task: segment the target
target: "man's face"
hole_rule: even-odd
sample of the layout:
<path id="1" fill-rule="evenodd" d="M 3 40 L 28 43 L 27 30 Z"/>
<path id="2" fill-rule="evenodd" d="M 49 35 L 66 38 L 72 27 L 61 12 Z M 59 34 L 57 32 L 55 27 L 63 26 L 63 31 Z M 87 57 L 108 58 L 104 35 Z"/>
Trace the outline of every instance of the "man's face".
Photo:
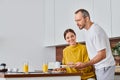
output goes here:
<path id="1" fill-rule="evenodd" d="M 84 28 L 85 28 L 86 24 L 86 18 L 84 18 L 82 13 L 81 12 L 77 12 L 79 13 L 75 14 L 75 21 L 80 30 Z"/>

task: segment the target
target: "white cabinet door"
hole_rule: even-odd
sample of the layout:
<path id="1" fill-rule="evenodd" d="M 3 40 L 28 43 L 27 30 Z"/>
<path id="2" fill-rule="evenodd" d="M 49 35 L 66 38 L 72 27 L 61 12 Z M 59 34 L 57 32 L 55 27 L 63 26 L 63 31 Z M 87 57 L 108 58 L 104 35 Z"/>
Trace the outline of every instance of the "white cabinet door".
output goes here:
<path id="1" fill-rule="evenodd" d="M 0 80 L 81 80 L 81 77 L 79 76 L 63 76 L 59 77 L 32 77 L 28 78 L 30 77 L 20 78 L 0 78 Z"/>
<path id="2" fill-rule="evenodd" d="M 68 28 L 70 28 L 74 29 L 77 34 L 77 38 L 78 40 L 76 41 L 84 41 L 84 35 L 83 31 L 80 31 L 76 25 L 75 21 L 74 20 L 74 12 L 79 9 L 82 8 L 87 9 L 90 13 L 92 16 L 93 8 L 93 0 L 55 0 L 55 44 L 63 44 L 67 42 L 65 41 L 63 35 L 64 31 Z"/>
<path id="3" fill-rule="evenodd" d="M 45 46 L 49 46 L 54 44 L 54 33 L 55 35 L 54 30 L 54 0 L 45 0 L 45 4 L 44 15 L 45 21 L 44 19 L 45 23 L 45 34 L 44 39 L 45 37 L 44 44 Z"/>
<path id="4" fill-rule="evenodd" d="M 120 76 L 119 75 L 115 75 L 115 80 L 120 80 Z"/>
<path id="5" fill-rule="evenodd" d="M 94 0 L 94 22 L 95 22 L 101 26 L 106 32 L 109 37 L 111 37 L 111 25 L 112 27 L 111 22 L 111 9 L 110 0 Z"/>
<path id="6" fill-rule="evenodd" d="M 0 78 L 0 80 L 7 80 L 4 78 Z"/>
<path id="7" fill-rule="evenodd" d="M 111 0 L 111 7 L 112 11 L 111 9 L 112 13 L 112 37 L 116 37 L 120 36 L 120 8 L 119 10 L 120 4 L 120 0 Z"/>
<path id="8" fill-rule="evenodd" d="M 81 80 L 81 77 L 79 76 L 64 76 L 60 77 L 41 77 L 37 79 L 38 78 L 31 78 L 25 80 Z"/>

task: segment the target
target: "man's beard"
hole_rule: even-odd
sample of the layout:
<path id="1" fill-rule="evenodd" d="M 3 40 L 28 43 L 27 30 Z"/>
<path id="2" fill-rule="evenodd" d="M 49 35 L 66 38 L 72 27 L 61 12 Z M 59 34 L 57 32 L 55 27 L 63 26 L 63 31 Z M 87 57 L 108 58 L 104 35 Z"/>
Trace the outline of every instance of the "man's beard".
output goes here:
<path id="1" fill-rule="evenodd" d="M 86 26 L 84 25 L 81 27 L 78 28 L 81 30 Z"/>

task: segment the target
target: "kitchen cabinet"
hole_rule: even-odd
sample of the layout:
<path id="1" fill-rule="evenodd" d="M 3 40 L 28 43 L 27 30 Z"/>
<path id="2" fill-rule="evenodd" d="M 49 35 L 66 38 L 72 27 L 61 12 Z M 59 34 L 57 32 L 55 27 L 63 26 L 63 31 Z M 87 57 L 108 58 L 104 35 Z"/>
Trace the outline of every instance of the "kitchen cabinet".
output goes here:
<path id="1" fill-rule="evenodd" d="M 84 31 L 80 30 L 82 31 L 79 30 L 74 20 L 74 12 L 79 9 L 82 8 L 87 9 L 90 13 L 92 16 L 93 8 L 93 0 L 55 0 L 55 44 L 62 44 L 67 42 L 65 41 L 63 35 L 64 31 L 68 28 L 70 28 L 74 29 L 77 34 L 77 38 L 78 40 L 76 41 L 84 41 Z"/>
<path id="2" fill-rule="evenodd" d="M 88 10 L 90 14 L 91 18 L 92 21 L 98 24 L 104 29 L 107 34 L 109 38 L 114 37 L 118 37 L 120 36 L 119 25 L 119 20 L 118 20 L 120 17 L 120 10 L 116 8 L 119 8 L 119 5 L 120 1 L 116 0 L 84 0 L 54 0 L 50 1 L 52 2 L 48 1 L 46 6 L 47 6 L 45 11 L 48 13 L 45 13 L 47 17 L 46 18 L 46 37 L 47 35 L 45 42 L 51 46 L 54 45 L 52 46 L 58 45 L 62 45 L 66 44 L 66 42 L 63 37 L 63 35 L 64 31 L 68 28 L 72 28 L 77 34 L 77 41 L 79 42 L 83 42 L 85 38 L 84 37 L 84 32 L 83 30 L 79 30 L 74 20 L 74 12 L 78 9 L 83 8 Z M 50 13 L 49 15 L 47 14 Z"/>
<path id="3" fill-rule="evenodd" d="M 65 73 L 61 74 L 60 73 L 56 74 L 51 74 L 37 73 L 32 73 L 28 74 L 18 73 L 20 74 L 16 73 L 12 74 L 8 73 L 10 74 L 4 73 L 6 74 L 2 73 L 4 74 L 0 74 L 0 80 L 81 80 L 80 73 L 67 73 L 63 74 Z"/>
<path id="4" fill-rule="evenodd" d="M 38 78 L 34 77 L 30 78 L 29 77 L 25 78 L 0 78 L 0 80 L 80 80 L 80 77 L 78 76 L 71 76 L 67 77 L 42 77 L 40 78 L 36 77 Z"/>
<path id="5" fill-rule="evenodd" d="M 54 28 L 54 0 L 44 0 L 45 2 L 44 17 L 45 15 L 44 19 L 45 17 L 45 33 L 44 40 L 45 38 L 44 43 L 45 46 L 54 45 L 54 41 L 55 43 L 54 38 L 54 33 L 55 35 Z"/>
<path id="6" fill-rule="evenodd" d="M 120 80 L 120 75 L 115 75 L 115 80 Z"/>
<path id="7" fill-rule="evenodd" d="M 111 5 L 112 19 L 112 37 L 116 37 L 120 36 L 120 20 L 119 22 L 120 16 L 120 8 L 119 10 L 120 4 L 120 0 L 111 0 Z"/>
<path id="8" fill-rule="evenodd" d="M 49 43 L 47 44 L 50 45 L 55 45 L 66 44 L 66 40 L 65 42 L 63 35 L 64 31 L 68 28 L 70 28 L 74 29 L 77 34 L 77 38 L 78 40 L 76 41 L 84 41 L 84 31 L 82 30 L 80 31 L 76 25 L 75 21 L 74 20 L 74 12 L 78 9 L 82 8 L 87 9 L 90 13 L 92 16 L 93 8 L 93 0 L 52 0 L 52 2 L 48 1 L 46 4 L 46 8 L 45 9 L 46 13 L 44 14 L 48 17 L 44 18 L 47 19 L 44 21 L 46 21 L 45 25 L 46 23 L 46 39 L 48 39 L 44 41 Z"/>
<path id="9" fill-rule="evenodd" d="M 97 23 L 104 29 L 107 34 L 109 38 L 114 37 L 119 37 L 120 35 L 119 27 L 119 23 L 120 15 L 119 16 L 120 12 L 120 9 L 117 9 L 120 7 L 119 3 L 120 5 L 120 1 L 118 0 L 100 0 L 98 1 L 94 0 L 93 14 L 94 16 L 93 17 L 93 21 Z"/>
<path id="10" fill-rule="evenodd" d="M 112 29 L 111 26 L 112 28 L 111 21 L 111 7 L 110 2 L 111 4 L 110 0 L 94 0 L 94 10 L 93 8 L 94 15 L 93 13 L 94 17 L 93 15 L 94 19 L 94 22 L 100 25 L 105 31 L 109 37 L 111 37 L 111 33 L 112 35 L 111 30 Z"/>

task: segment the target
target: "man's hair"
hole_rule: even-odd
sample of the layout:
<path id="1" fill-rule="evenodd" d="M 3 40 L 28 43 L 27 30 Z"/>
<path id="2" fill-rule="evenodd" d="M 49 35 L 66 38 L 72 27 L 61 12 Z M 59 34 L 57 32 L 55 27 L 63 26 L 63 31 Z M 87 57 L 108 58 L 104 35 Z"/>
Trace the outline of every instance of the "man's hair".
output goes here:
<path id="1" fill-rule="evenodd" d="M 88 11 L 84 9 L 79 9 L 74 13 L 76 14 L 80 12 L 82 13 L 84 18 L 89 17 L 90 20 L 90 16 Z"/>

